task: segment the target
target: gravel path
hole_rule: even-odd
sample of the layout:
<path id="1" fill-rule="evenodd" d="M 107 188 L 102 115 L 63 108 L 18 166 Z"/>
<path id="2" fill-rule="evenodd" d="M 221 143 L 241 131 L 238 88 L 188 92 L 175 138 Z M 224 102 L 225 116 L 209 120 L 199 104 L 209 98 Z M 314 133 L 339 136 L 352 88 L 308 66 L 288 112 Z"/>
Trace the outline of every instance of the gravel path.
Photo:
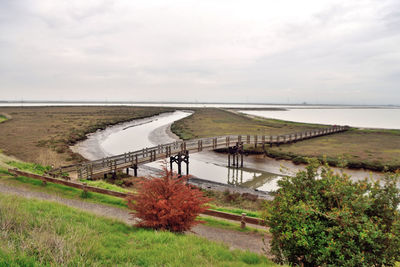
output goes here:
<path id="1" fill-rule="evenodd" d="M 102 216 L 119 220 L 128 224 L 133 224 L 134 221 L 128 211 L 124 209 L 101 204 L 99 204 L 73 199 L 64 198 L 55 194 L 49 194 L 44 192 L 32 191 L 23 187 L 15 187 L 0 181 L 0 193 L 17 195 L 23 197 L 56 202 Z M 203 225 L 197 225 L 188 233 L 191 233 L 206 238 L 213 241 L 221 242 L 227 245 L 232 249 L 236 249 L 247 250 L 258 253 L 263 253 L 262 249 L 264 246 L 261 234 L 255 233 L 245 233 L 232 230 L 216 228 Z M 270 237 L 266 236 L 266 243 L 269 243 Z"/>

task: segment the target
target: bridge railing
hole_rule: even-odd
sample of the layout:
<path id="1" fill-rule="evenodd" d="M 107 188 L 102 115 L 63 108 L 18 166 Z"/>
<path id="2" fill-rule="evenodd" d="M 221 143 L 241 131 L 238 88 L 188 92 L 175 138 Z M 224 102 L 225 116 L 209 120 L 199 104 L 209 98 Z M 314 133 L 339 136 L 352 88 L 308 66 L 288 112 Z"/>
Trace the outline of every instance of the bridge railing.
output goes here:
<path id="1" fill-rule="evenodd" d="M 130 166 L 152 162 L 162 158 L 165 158 L 177 153 L 185 151 L 195 152 L 199 152 L 205 149 L 213 149 L 230 147 L 235 145 L 239 142 L 246 144 L 272 144 L 287 143 L 333 133 L 347 130 L 348 126 L 337 126 L 335 127 L 319 129 L 274 136 L 268 135 L 231 135 L 196 139 L 185 141 L 178 141 L 146 148 L 139 150 L 84 163 L 74 166 L 80 176 L 90 176 L 94 173 L 98 173 L 102 170 L 115 171 L 120 168 L 124 168 Z"/>

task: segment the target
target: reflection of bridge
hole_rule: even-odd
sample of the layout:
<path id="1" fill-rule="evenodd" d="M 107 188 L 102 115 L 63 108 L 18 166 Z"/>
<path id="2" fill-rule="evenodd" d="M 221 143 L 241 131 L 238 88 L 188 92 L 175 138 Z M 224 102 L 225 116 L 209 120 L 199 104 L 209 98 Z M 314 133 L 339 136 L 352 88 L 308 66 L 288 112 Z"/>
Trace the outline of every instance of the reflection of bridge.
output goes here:
<path id="1" fill-rule="evenodd" d="M 249 188 L 253 188 L 254 189 L 258 188 L 262 186 L 266 183 L 278 177 L 278 175 L 271 173 L 267 173 L 252 169 L 245 168 L 241 168 L 229 167 L 227 175 L 227 184 Z M 246 172 L 249 174 L 246 176 Z M 250 179 L 246 179 L 247 176 Z"/>
<path id="2" fill-rule="evenodd" d="M 139 165 L 156 161 L 162 159 L 169 158 L 171 170 L 174 162 L 178 164 L 178 174 L 182 173 L 181 167 L 182 162 L 186 163 L 186 173 L 189 173 L 189 153 L 200 152 L 204 150 L 212 150 L 224 148 L 228 150 L 228 166 L 243 167 L 243 145 L 247 144 L 260 145 L 277 145 L 294 142 L 325 135 L 341 132 L 348 130 L 348 126 L 333 126 L 335 127 L 318 129 L 297 133 L 275 136 L 240 135 L 234 136 L 225 136 L 197 139 L 186 141 L 178 141 L 166 144 L 156 146 L 101 159 L 63 167 L 53 170 L 53 174 L 67 172 L 77 172 L 79 178 L 91 179 L 97 176 L 111 174 L 115 176 L 118 170 L 126 169 L 128 174 L 131 167 L 134 171 L 134 175 L 137 176 L 137 170 Z M 232 165 L 231 162 L 231 154 L 232 156 Z"/>

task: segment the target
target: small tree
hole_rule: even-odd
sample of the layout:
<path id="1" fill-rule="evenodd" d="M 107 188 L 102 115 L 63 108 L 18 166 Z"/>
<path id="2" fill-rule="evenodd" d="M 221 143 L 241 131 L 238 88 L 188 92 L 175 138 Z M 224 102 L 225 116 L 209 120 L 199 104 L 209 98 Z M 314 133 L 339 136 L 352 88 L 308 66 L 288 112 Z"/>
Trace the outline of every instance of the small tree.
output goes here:
<path id="1" fill-rule="evenodd" d="M 141 220 L 137 225 L 143 227 L 173 231 L 174 232 L 182 232 L 188 230 L 200 221 L 195 221 L 197 216 L 209 207 L 205 205 L 211 199 L 204 197 L 201 191 L 186 184 L 188 176 L 178 177 L 176 173 L 169 172 L 167 169 L 164 169 L 165 173 L 162 178 L 155 178 L 145 179 L 138 184 L 138 190 L 137 194 L 128 198 L 128 207 L 133 210 L 132 215 Z"/>
<path id="2" fill-rule="evenodd" d="M 268 207 L 267 223 L 273 236 L 271 247 L 271 252 L 275 255 L 278 262 L 286 262 L 308 266 L 393 266 L 395 262 L 400 260 L 400 214 L 397 208 L 400 202 L 400 193 L 397 175 L 386 175 L 383 182 L 376 181 L 371 183 L 366 180 L 354 182 L 345 173 L 335 173 L 326 165 L 320 167 L 319 162 L 312 161 L 306 169 L 298 172 L 295 177 L 285 177 L 278 183 L 280 187 L 274 199 Z"/>

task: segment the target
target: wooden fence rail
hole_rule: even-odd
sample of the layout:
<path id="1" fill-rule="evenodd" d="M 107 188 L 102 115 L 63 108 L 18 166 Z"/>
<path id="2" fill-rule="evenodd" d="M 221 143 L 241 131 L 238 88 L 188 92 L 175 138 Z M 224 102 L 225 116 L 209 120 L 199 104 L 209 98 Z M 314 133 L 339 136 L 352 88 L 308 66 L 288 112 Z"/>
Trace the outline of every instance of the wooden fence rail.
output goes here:
<path id="1" fill-rule="evenodd" d="M 87 184 L 68 181 L 64 180 L 46 176 L 34 174 L 17 170 L 18 169 L 8 169 L 9 173 L 15 176 L 22 176 L 35 179 L 41 180 L 45 184 L 48 182 L 59 184 L 80 189 L 84 191 L 89 192 L 88 191 L 111 196 L 122 198 L 124 199 L 133 194 L 119 192 L 101 188 L 85 185 Z M 264 220 L 257 218 L 250 217 L 212 210 L 206 210 L 203 214 L 215 217 L 237 221 L 241 222 L 243 227 L 243 223 L 247 223 L 257 225 L 265 225 Z"/>

